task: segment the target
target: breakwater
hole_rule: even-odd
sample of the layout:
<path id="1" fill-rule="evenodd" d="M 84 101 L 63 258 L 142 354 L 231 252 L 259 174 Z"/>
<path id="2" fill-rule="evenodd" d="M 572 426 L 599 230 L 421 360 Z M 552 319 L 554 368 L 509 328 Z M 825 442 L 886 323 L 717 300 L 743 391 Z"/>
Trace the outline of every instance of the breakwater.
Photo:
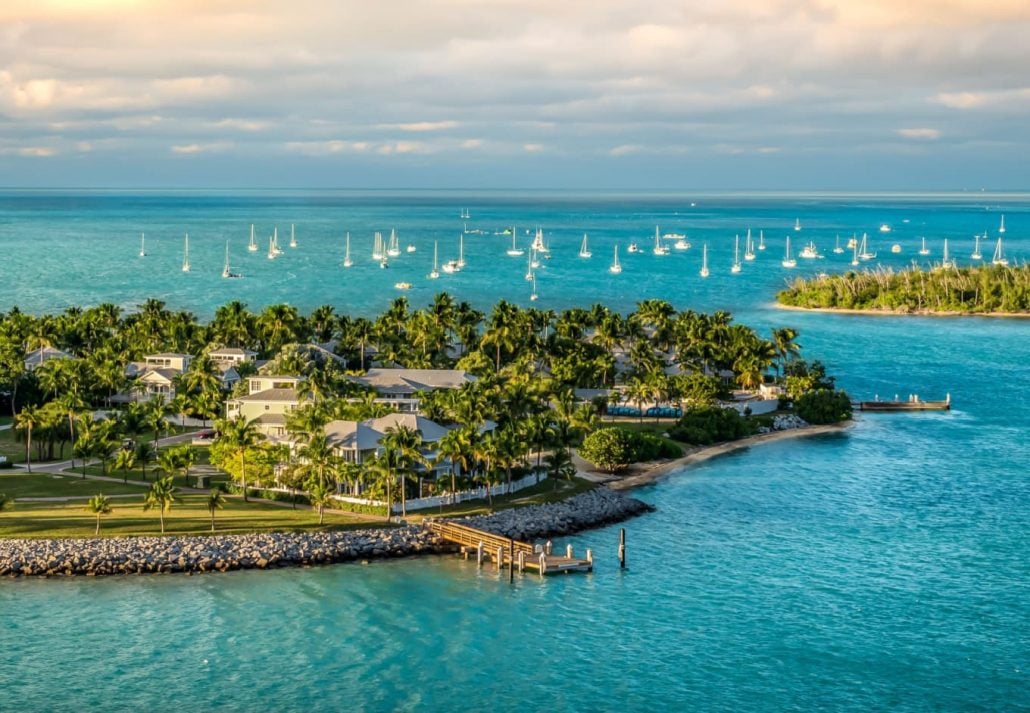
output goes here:
<path id="1" fill-rule="evenodd" d="M 522 541 L 573 534 L 579 531 L 622 521 L 656 509 L 649 504 L 601 486 L 563 501 L 502 511 L 488 515 L 464 518 L 459 523 L 489 532 Z"/>

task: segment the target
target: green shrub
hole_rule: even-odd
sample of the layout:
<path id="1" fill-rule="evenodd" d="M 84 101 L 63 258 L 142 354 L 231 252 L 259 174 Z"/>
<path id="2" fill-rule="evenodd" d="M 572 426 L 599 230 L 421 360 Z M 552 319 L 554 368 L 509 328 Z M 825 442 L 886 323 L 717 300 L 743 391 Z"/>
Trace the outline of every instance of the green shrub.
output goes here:
<path id="1" fill-rule="evenodd" d="M 682 456 L 682 449 L 677 446 L 654 434 L 645 432 L 628 431 L 617 427 L 600 428 L 588 435 L 579 450 L 580 456 L 607 472 L 615 472 L 623 469 L 631 463 L 655 460 L 661 458 L 674 458 Z"/>
<path id="2" fill-rule="evenodd" d="M 851 419 L 852 413 L 851 399 L 846 392 L 842 390 L 822 389 L 805 393 L 795 401 L 794 410 L 796 414 L 810 424 L 821 424 L 834 423 Z"/>
<path id="3" fill-rule="evenodd" d="M 754 425 L 734 410 L 715 407 L 705 407 L 688 411 L 669 432 L 671 438 L 690 444 L 699 445 L 707 445 L 718 442 L 737 440 L 754 433 Z"/>

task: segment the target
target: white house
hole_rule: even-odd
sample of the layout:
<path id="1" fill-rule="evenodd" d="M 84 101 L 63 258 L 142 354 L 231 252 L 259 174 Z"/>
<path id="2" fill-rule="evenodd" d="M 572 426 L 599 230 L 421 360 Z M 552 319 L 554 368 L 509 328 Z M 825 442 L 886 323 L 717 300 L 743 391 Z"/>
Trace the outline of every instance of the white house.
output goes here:
<path id="1" fill-rule="evenodd" d="M 463 370 L 385 368 L 371 368 L 364 375 L 349 377 L 354 381 L 372 388 L 378 395 L 376 402 L 383 403 L 404 413 L 418 413 L 418 392 L 460 388 L 464 384 L 474 382 L 476 377 Z"/>
<path id="2" fill-rule="evenodd" d="M 73 356 L 59 349 L 49 346 L 42 347 L 26 352 L 24 363 L 24 367 L 27 372 L 31 372 L 47 361 L 56 359 L 60 360 L 73 359 Z"/>

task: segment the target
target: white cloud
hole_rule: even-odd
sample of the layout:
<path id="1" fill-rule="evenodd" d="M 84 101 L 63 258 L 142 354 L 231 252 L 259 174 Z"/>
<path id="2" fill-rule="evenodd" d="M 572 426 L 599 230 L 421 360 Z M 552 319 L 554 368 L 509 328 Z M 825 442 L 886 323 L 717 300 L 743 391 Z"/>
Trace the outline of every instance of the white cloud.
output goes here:
<path id="1" fill-rule="evenodd" d="M 458 122 L 450 120 L 444 121 L 428 121 L 387 125 L 386 128 L 391 128 L 409 132 L 428 132 L 443 131 L 453 129 L 459 126 Z"/>
<path id="2" fill-rule="evenodd" d="M 896 133 L 904 138 L 920 140 L 936 140 L 940 138 L 942 134 L 940 130 L 932 128 L 920 127 L 918 128 L 907 128 L 897 129 Z"/>
<path id="3" fill-rule="evenodd" d="M 170 151 L 175 154 L 188 155 L 204 153 L 221 152 L 231 148 L 232 144 L 227 142 L 211 142 L 207 143 L 193 143 L 176 145 L 170 146 Z"/>
<path id="4" fill-rule="evenodd" d="M 544 145 L 537 143 L 525 143 L 522 147 L 526 153 L 539 153 L 544 151 L 545 149 Z"/>

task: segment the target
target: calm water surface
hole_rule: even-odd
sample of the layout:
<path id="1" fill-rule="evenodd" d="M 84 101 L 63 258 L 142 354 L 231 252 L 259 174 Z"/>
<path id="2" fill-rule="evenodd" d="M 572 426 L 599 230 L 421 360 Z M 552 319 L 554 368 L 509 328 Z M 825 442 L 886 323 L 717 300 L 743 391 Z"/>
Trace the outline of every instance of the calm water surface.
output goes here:
<path id="1" fill-rule="evenodd" d="M 590 576 L 515 580 L 448 558 L 214 576 L 0 582 L 0 709 L 39 710 L 557 710 L 1014 710 L 1030 708 L 1030 443 L 1025 403 L 1030 392 L 1030 323 L 1010 320 L 865 317 L 780 312 L 767 306 L 783 277 L 774 246 L 739 278 L 714 271 L 709 281 L 696 280 L 695 255 L 637 256 L 619 283 L 603 272 L 603 244 L 647 234 L 686 204 L 644 199 L 547 203 L 519 200 L 469 203 L 474 217 L 496 215 L 490 224 L 521 220 L 552 231 L 554 293 L 543 290 L 542 306 L 585 304 L 597 299 L 627 307 L 641 296 L 665 296 L 681 307 L 726 307 L 750 325 L 797 325 L 806 354 L 825 361 L 856 396 L 952 393 L 952 413 L 865 417 L 844 435 L 775 443 L 710 461 L 637 492 L 659 510 L 628 523 L 630 568 L 621 573 L 614 558 L 618 527 L 588 532 L 570 540 L 597 553 L 598 569 Z M 110 299 L 130 305 L 152 294 L 204 315 L 229 296 L 260 304 L 283 299 L 308 307 L 324 302 L 371 313 L 393 298 L 367 287 L 400 279 L 369 266 L 359 286 L 340 280 L 341 269 L 296 252 L 272 262 L 242 252 L 250 220 L 296 220 L 302 247 L 319 240 L 309 223 L 326 222 L 326 244 L 359 217 L 388 231 L 392 218 L 418 245 L 420 260 L 438 214 L 441 234 L 454 235 L 460 199 L 352 199 L 343 207 L 326 198 L 100 196 L 4 197 L 0 239 L 23 269 L 3 299 L 35 311 Z M 777 221 L 780 242 L 797 215 L 828 253 L 838 225 L 842 235 L 892 222 L 891 240 L 912 243 L 903 226 L 924 222 L 929 232 L 959 236 L 996 227 L 995 204 L 939 201 L 726 201 L 706 214 L 667 228 L 719 242 L 723 263 L 737 229 Z M 186 214 L 198 236 L 222 221 L 240 247 L 241 270 L 265 277 L 227 283 L 195 273 L 185 277 L 171 269 Z M 449 285 L 463 298 L 487 304 L 496 296 L 525 297 L 520 271 L 503 256 L 503 237 L 468 237 L 470 268 Z M 162 259 L 171 267 L 142 279 L 106 279 L 140 263 L 136 230 L 156 235 L 147 266 Z M 1004 204 L 1013 254 L 1024 244 L 1030 203 Z M 589 215 L 595 266 L 589 270 L 574 257 Z M 35 291 L 43 264 L 60 268 L 62 289 Z M 93 245 L 73 261 L 52 255 L 78 249 L 85 234 Z M 220 236 L 210 236 L 212 270 L 220 270 Z M 310 259 L 292 282 L 282 272 Z"/>

